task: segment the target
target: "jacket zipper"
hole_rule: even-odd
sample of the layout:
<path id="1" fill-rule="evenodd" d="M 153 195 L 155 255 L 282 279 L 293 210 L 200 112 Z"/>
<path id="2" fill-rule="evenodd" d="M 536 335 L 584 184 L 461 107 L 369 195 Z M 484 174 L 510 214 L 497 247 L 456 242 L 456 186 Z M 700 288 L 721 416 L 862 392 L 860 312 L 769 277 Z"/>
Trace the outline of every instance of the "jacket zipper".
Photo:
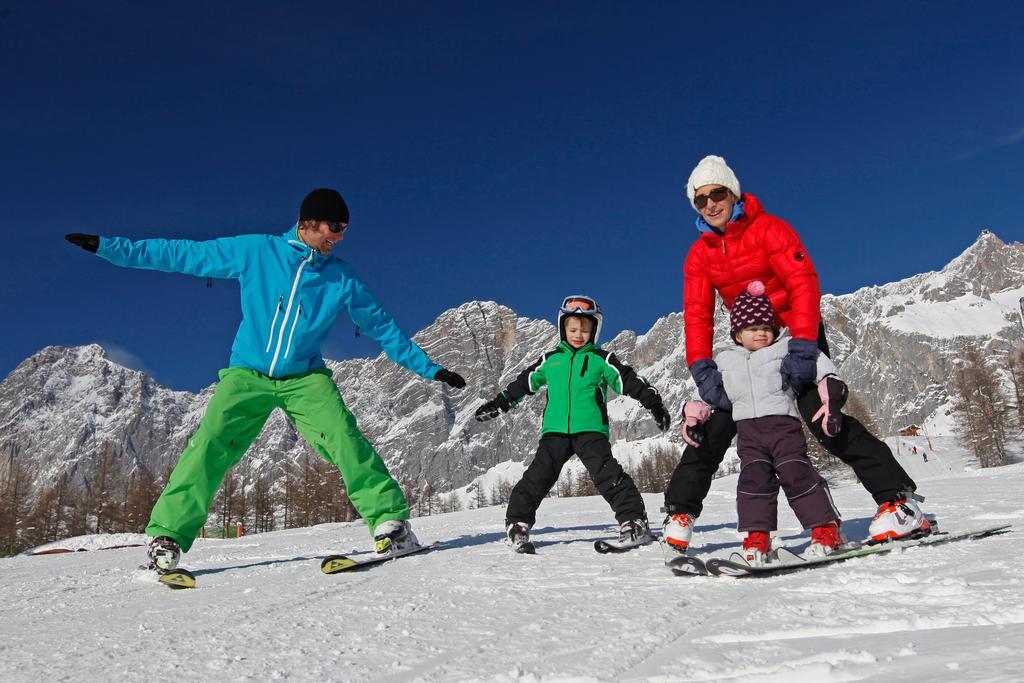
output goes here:
<path id="1" fill-rule="evenodd" d="M 754 413 L 753 417 L 759 417 L 756 404 L 756 395 L 754 381 L 750 367 L 750 360 L 751 354 L 748 353 L 746 360 L 746 367 L 750 389 L 751 401 Z"/>
<path id="2" fill-rule="evenodd" d="M 303 259 L 298 268 L 296 273 L 283 320 L 278 335 L 278 339 L 273 359 L 268 374 L 273 379 L 283 340 L 284 330 L 287 325 L 302 272 L 307 264 L 312 262 L 315 252 L 310 250 L 309 256 Z"/>
<path id="3" fill-rule="evenodd" d="M 573 371 L 573 365 L 576 353 L 574 349 L 570 359 L 570 365 L 568 386 L 567 415 L 567 433 L 571 435 L 571 417 L 572 395 L 571 386 Z"/>
<path id="4" fill-rule="evenodd" d="M 274 329 L 283 304 L 283 295 L 281 295 L 273 318 L 269 333 L 267 346 L 265 352 L 269 354 L 272 343 Z"/>
<path id="5" fill-rule="evenodd" d="M 584 357 L 583 365 L 579 376 L 584 377 L 588 366 L 589 356 L 590 355 L 588 355 Z"/>
<path id="6" fill-rule="evenodd" d="M 292 340 L 296 325 L 302 313 L 302 304 L 300 300 L 297 309 L 296 314 L 293 320 L 284 357 L 286 360 L 289 356 L 292 343 Z"/>

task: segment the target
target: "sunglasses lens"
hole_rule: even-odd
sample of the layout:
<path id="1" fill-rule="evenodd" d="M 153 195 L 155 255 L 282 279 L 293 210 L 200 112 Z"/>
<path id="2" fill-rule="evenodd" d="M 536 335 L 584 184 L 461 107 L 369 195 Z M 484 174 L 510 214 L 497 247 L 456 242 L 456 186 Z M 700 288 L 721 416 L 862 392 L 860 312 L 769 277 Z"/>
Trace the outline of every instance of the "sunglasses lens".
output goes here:
<path id="1" fill-rule="evenodd" d="M 328 226 L 331 232 L 336 233 L 340 233 L 345 229 L 341 223 L 333 222 L 329 222 Z"/>
<path id="2" fill-rule="evenodd" d="M 707 204 L 709 200 L 717 202 L 724 200 L 729 195 L 730 191 L 728 188 L 721 187 L 713 190 L 706 195 L 697 195 L 694 199 L 694 205 L 699 210 L 703 209 Z"/>

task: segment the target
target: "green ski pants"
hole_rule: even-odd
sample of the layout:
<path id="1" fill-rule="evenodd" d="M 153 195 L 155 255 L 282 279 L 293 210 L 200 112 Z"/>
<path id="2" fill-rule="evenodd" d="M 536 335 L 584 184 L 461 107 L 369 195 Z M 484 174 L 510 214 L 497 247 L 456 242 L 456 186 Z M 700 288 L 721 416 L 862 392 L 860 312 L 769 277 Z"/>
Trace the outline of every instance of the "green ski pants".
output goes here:
<path id="1" fill-rule="evenodd" d="M 230 367 L 219 372 L 220 380 L 197 430 L 190 439 L 152 511 L 146 533 L 151 536 L 167 536 L 178 542 L 184 552 L 189 549 L 205 523 L 215 495 L 229 469 L 238 463 L 257 436 L 274 408 L 281 408 L 298 430 L 326 460 L 339 468 L 347 489 L 348 497 L 372 530 L 382 521 L 409 519 L 409 510 L 402 491 L 373 447 L 359 430 L 351 412 L 346 407 L 328 369 L 317 369 L 301 375 L 275 380 L 246 368 Z"/>

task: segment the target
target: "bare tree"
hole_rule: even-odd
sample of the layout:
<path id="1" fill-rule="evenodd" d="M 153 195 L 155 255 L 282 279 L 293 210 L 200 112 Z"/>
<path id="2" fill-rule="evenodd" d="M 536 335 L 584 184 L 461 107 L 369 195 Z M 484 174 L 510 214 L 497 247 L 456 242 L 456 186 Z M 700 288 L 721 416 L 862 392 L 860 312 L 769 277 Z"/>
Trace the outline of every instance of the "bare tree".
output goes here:
<path id="1" fill-rule="evenodd" d="M 593 496 L 599 494 L 588 471 L 584 468 L 584 473 L 579 476 L 576 481 L 576 487 L 573 493 L 574 496 Z"/>
<path id="2" fill-rule="evenodd" d="M 422 489 L 419 501 L 419 514 L 422 516 L 429 516 L 437 513 L 441 511 L 441 498 L 431 482 L 427 482 Z"/>
<path id="3" fill-rule="evenodd" d="M 93 520 L 94 524 L 93 529 L 95 533 L 106 533 L 114 531 L 120 507 L 114 499 L 114 493 L 117 489 L 116 463 L 113 443 L 106 442 L 101 452 L 95 473 L 92 480 L 86 480 L 86 494 L 85 498 L 86 512 Z"/>
<path id="4" fill-rule="evenodd" d="M 1020 429 L 1024 430 L 1024 344 L 1013 351 L 1008 357 L 1007 362 L 1007 366 L 1014 392 L 1018 425 Z"/>
<path id="5" fill-rule="evenodd" d="M 12 453 L 4 465 L 0 479 L 0 552 L 11 555 L 23 548 L 21 544 L 21 532 L 28 509 L 27 504 L 31 490 L 29 479 L 20 462 Z"/>
<path id="6" fill-rule="evenodd" d="M 138 533 L 144 532 L 152 509 L 160 493 L 160 489 L 152 474 L 146 469 L 141 467 L 130 476 L 127 485 L 127 492 L 123 518 L 124 527 L 126 531 Z"/>
<path id="7" fill-rule="evenodd" d="M 275 524 L 275 519 L 278 503 L 278 496 L 274 494 L 270 477 L 261 471 L 255 475 L 251 493 L 253 513 L 252 529 L 254 533 L 273 531 Z"/>
<path id="8" fill-rule="evenodd" d="M 565 468 L 556 483 L 556 492 L 561 497 L 568 497 L 572 496 L 575 489 L 574 473 L 572 468 Z"/>
<path id="9" fill-rule="evenodd" d="M 472 495 L 472 501 L 475 508 L 481 508 L 491 504 L 488 496 L 481 483 L 478 480 Z"/>
<path id="10" fill-rule="evenodd" d="M 953 373 L 952 411 L 956 419 L 954 427 L 961 439 L 974 453 L 982 467 L 1004 466 L 1009 461 L 1006 446 L 1005 421 L 1008 410 L 997 375 L 988 365 L 982 352 L 974 345 L 966 345 Z"/>

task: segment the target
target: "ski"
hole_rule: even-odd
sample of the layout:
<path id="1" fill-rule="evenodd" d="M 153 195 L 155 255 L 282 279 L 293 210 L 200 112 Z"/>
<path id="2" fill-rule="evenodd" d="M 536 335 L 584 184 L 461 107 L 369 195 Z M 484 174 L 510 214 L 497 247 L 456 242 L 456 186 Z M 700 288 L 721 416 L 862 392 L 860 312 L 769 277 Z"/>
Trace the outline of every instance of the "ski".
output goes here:
<path id="1" fill-rule="evenodd" d="M 707 560 L 705 565 L 710 574 L 718 576 L 749 577 L 759 577 L 772 576 L 829 565 L 859 557 L 884 554 L 909 547 L 934 545 L 962 540 L 979 539 L 1008 532 L 1012 525 L 1001 525 L 953 533 L 937 532 L 930 535 L 902 541 L 895 541 L 873 545 L 864 544 L 851 550 L 834 554 L 823 558 L 807 559 L 785 548 L 778 549 L 773 555 L 774 561 L 762 566 L 752 566 L 746 563 L 739 554 L 734 553 L 730 559 L 714 558 Z"/>
<path id="2" fill-rule="evenodd" d="M 623 553 L 648 544 L 654 541 L 654 537 L 647 536 L 641 540 L 626 541 L 624 542 L 599 540 L 595 542 L 594 547 L 595 551 L 602 554 L 617 553 Z"/>
<path id="3" fill-rule="evenodd" d="M 423 552 L 438 548 L 442 544 L 436 543 L 421 545 L 411 548 L 377 555 L 367 556 L 332 555 L 325 558 L 321 564 L 321 572 L 330 575 L 364 568 L 409 555 Z"/>
<path id="4" fill-rule="evenodd" d="M 666 566 L 677 576 L 707 576 L 709 572 L 704 562 L 698 558 L 686 555 L 678 555 L 669 559 L 665 562 Z"/>
<path id="5" fill-rule="evenodd" d="M 196 584 L 195 576 L 189 570 L 181 568 L 158 573 L 158 581 L 163 584 L 174 590 L 195 588 Z"/>

